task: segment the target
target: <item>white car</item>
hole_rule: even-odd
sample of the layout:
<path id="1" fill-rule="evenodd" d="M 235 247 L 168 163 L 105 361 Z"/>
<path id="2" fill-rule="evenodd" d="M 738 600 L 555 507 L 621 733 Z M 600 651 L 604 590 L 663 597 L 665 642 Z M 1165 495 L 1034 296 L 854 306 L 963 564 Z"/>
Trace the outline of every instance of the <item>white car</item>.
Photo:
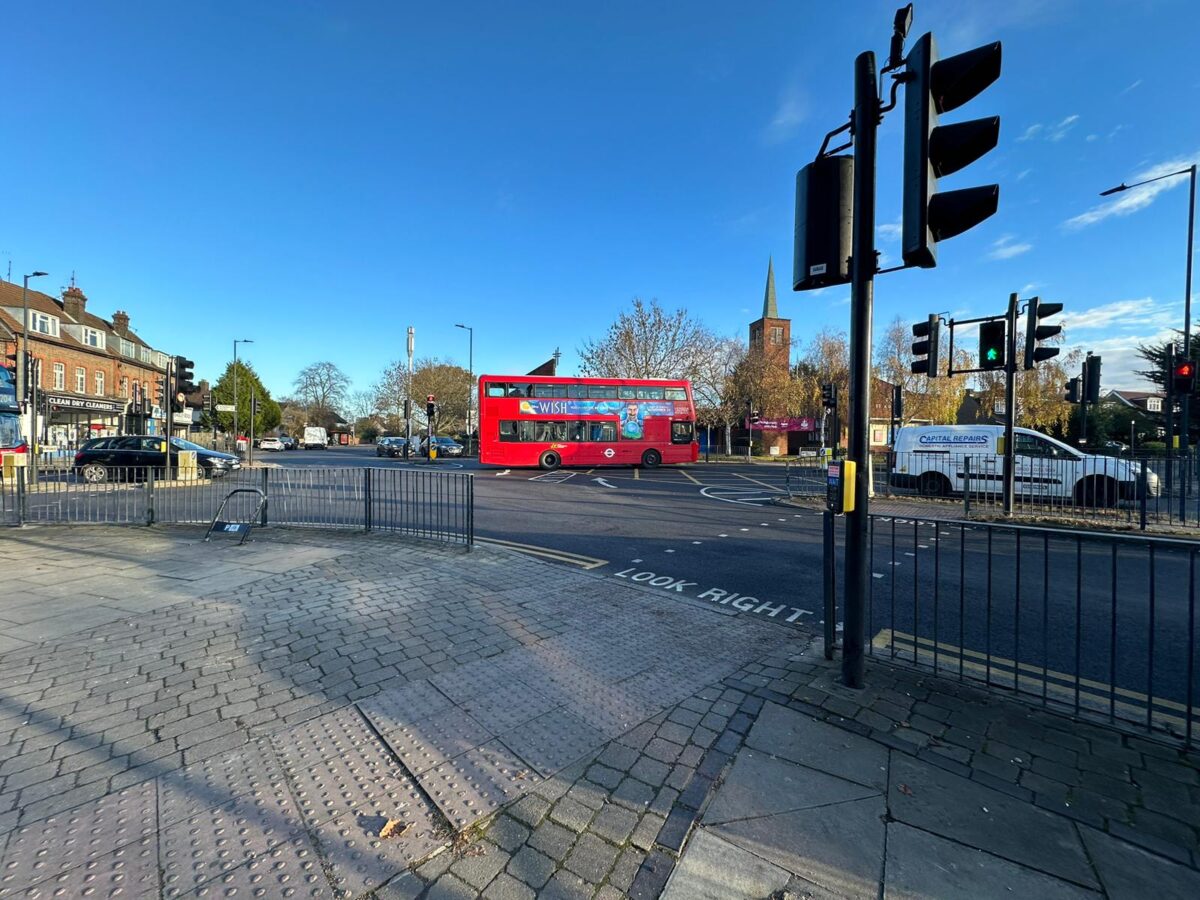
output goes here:
<path id="1" fill-rule="evenodd" d="M 262 439 L 259 443 L 259 450 L 284 451 L 285 445 L 281 439 L 277 437 L 268 437 Z"/>
<path id="2" fill-rule="evenodd" d="M 896 488 L 912 488 L 929 497 L 961 492 L 969 485 L 971 492 L 998 493 L 1002 490 L 1004 464 L 1003 449 L 1004 426 L 994 425 L 903 426 L 897 434 L 890 482 Z M 1057 440 L 1032 430 L 1018 427 L 1014 429 L 1014 492 L 1028 499 L 1071 503 L 1087 506 L 1115 506 L 1119 501 L 1137 499 L 1143 463 L 1101 455 L 1084 454 Z M 1159 496 L 1159 479 L 1153 471 L 1145 471 L 1147 495 Z"/>

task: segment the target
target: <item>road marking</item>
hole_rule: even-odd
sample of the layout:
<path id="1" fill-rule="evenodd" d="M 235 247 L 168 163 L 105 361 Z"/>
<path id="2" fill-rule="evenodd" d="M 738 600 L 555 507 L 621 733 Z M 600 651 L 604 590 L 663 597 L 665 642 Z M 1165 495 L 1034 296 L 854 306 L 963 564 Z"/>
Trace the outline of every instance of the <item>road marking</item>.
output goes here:
<path id="1" fill-rule="evenodd" d="M 701 485 L 702 483 L 688 472 L 684 470 L 680 469 L 679 473 L 694 484 Z"/>
<path id="2" fill-rule="evenodd" d="M 717 536 L 723 538 L 728 537 L 728 535 L 724 533 L 720 534 Z"/>
<path id="3" fill-rule="evenodd" d="M 1020 662 L 1019 692 L 1040 695 L 1044 685 L 1048 697 L 1061 702 L 1074 703 L 1075 677 L 1052 669 L 1046 669 L 1044 683 L 1042 666 Z M 917 651 L 932 658 L 935 646 L 940 657 L 944 655 L 957 661 L 961 658 L 964 669 L 986 676 L 988 669 L 987 657 L 985 653 L 922 637 L 917 640 Z M 1108 712 L 1110 687 L 1108 683 L 1079 677 L 1081 707 Z M 914 652 L 912 634 L 884 629 L 873 638 L 872 645 L 878 649 L 887 650 L 896 649 L 898 656 L 911 660 Z M 1135 715 L 1134 721 L 1144 721 L 1147 694 L 1118 686 L 1113 693 L 1123 699 L 1116 702 L 1116 709 Z M 1184 729 L 1185 718 L 1165 712 L 1186 713 L 1186 706 L 1182 703 L 1159 697 L 1152 697 L 1154 720 Z M 1010 688 L 1018 684 L 1012 659 L 992 656 L 990 670 L 1006 675 L 1013 680 L 1011 684 L 999 683 Z M 1193 718 L 1200 710 L 1193 705 Z M 992 683 L 997 683 L 993 674 Z"/>
<path id="4" fill-rule="evenodd" d="M 642 559 L 638 558 L 640 559 L 635 559 L 631 560 L 631 562 L 636 563 L 641 563 L 642 561 Z"/>
<path id="5" fill-rule="evenodd" d="M 673 553 L 676 551 L 673 549 L 667 549 L 663 551 L 666 553 Z"/>
<path id="6" fill-rule="evenodd" d="M 702 544 L 702 542 L 697 540 L 695 540 L 691 542 L 693 545 L 697 545 Z"/>
<path id="7" fill-rule="evenodd" d="M 773 491 L 782 492 L 777 486 L 739 473 L 729 473 L 737 477 L 759 485 Z"/>
<path id="8" fill-rule="evenodd" d="M 610 483 L 603 478 L 597 477 L 592 479 L 593 481 L 598 483 L 606 488 L 613 489 L 617 489 L 617 486 Z"/>
<path id="9" fill-rule="evenodd" d="M 522 553 L 572 565 L 587 570 L 598 568 L 607 564 L 608 560 L 600 559 L 550 548 L 493 538 L 486 538 L 476 537 L 477 541 L 501 546 Z"/>
<path id="10" fill-rule="evenodd" d="M 702 600 L 708 600 L 721 605 L 727 605 L 742 611 L 791 623 L 796 622 L 801 616 L 814 616 L 813 612 L 785 605 L 762 602 L 757 598 L 718 588 L 709 588 L 700 593 L 698 583 L 650 571 L 640 571 L 634 566 L 611 574 L 615 577 L 624 579 Z M 780 616 L 785 610 L 790 610 L 790 615 Z"/>
<path id="11" fill-rule="evenodd" d="M 635 467 L 633 471 L 633 476 L 634 480 L 640 480 L 640 468 Z"/>
<path id="12" fill-rule="evenodd" d="M 700 494 L 706 498 L 737 504 L 760 507 L 773 501 L 775 496 L 784 493 L 780 490 L 772 489 L 769 495 L 764 489 L 708 485 L 700 488 Z"/>
<path id="13" fill-rule="evenodd" d="M 505 470 L 495 473 L 496 477 L 498 477 L 510 474 L 511 469 L 505 469 Z"/>
<path id="14" fill-rule="evenodd" d="M 556 484 L 561 483 L 575 476 L 578 472 L 566 472 L 561 470 L 548 472 L 529 478 L 528 481 L 543 481 L 547 483 Z"/>
<path id="15" fill-rule="evenodd" d="M 587 475 L 591 475 L 596 470 L 593 468 L 588 468 L 590 469 L 586 470 L 583 474 Z"/>
<path id="16" fill-rule="evenodd" d="M 747 532 L 751 529 L 743 527 L 743 528 L 738 529 L 742 532 Z"/>

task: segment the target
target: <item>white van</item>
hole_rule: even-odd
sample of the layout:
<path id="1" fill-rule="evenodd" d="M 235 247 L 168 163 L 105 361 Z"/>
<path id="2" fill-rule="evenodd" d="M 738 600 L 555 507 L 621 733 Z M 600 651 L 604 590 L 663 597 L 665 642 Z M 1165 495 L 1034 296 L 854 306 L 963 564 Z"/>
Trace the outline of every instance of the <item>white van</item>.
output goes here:
<path id="1" fill-rule="evenodd" d="M 314 449 L 323 449 L 327 447 L 328 441 L 326 428 L 313 426 L 309 426 L 304 428 L 302 445 L 305 450 Z"/>
<path id="2" fill-rule="evenodd" d="M 898 430 L 890 478 L 893 487 L 913 489 L 926 496 L 943 496 L 964 491 L 968 484 L 971 493 L 1002 494 L 1004 425 L 945 425 L 941 426 L 907 426 Z M 1014 493 L 1026 500 L 1043 498 L 1049 502 L 1093 506 L 1113 506 L 1120 500 L 1137 499 L 1142 463 L 1107 456 L 1084 454 L 1057 440 L 1032 430 L 1018 427 L 1014 429 Z M 1153 471 L 1146 470 L 1147 495 L 1159 496 L 1159 479 Z"/>

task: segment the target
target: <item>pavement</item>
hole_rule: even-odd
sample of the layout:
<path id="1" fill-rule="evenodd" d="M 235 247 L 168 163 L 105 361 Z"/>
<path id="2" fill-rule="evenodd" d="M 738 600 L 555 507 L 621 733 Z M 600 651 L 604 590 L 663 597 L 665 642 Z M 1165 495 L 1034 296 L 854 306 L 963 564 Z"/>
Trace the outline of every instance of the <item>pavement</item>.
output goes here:
<path id="1" fill-rule="evenodd" d="M 1175 747 L 1029 707 L 949 679 L 872 662 L 865 691 L 845 689 L 810 631 L 490 546 L 469 551 L 383 536 L 271 527 L 240 548 L 231 538 L 203 544 L 198 528 L 26 527 L 0 531 L 5 590 L 0 598 L 0 897 L 749 897 L 1162 897 L 1200 897 L 1200 759 Z"/>

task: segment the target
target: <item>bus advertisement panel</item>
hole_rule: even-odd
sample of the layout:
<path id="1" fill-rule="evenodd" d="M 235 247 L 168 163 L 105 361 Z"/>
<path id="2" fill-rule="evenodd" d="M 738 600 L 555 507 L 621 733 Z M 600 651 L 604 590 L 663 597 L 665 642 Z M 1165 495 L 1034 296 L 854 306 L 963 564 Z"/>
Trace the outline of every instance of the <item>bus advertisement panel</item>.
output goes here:
<path id="1" fill-rule="evenodd" d="M 15 382 L 11 371 L 6 367 L 0 367 L 0 458 L 6 453 L 16 452 L 21 453 L 25 452 L 25 443 L 21 435 L 20 418 L 20 408 L 18 402 Z"/>
<path id="2" fill-rule="evenodd" d="M 662 464 L 694 462 L 699 458 L 691 385 L 685 381 L 483 375 L 479 382 L 480 434 L 480 462 L 486 464 L 508 466 L 538 466 L 549 470 L 561 466 L 637 465 L 652 467 Z"/>

